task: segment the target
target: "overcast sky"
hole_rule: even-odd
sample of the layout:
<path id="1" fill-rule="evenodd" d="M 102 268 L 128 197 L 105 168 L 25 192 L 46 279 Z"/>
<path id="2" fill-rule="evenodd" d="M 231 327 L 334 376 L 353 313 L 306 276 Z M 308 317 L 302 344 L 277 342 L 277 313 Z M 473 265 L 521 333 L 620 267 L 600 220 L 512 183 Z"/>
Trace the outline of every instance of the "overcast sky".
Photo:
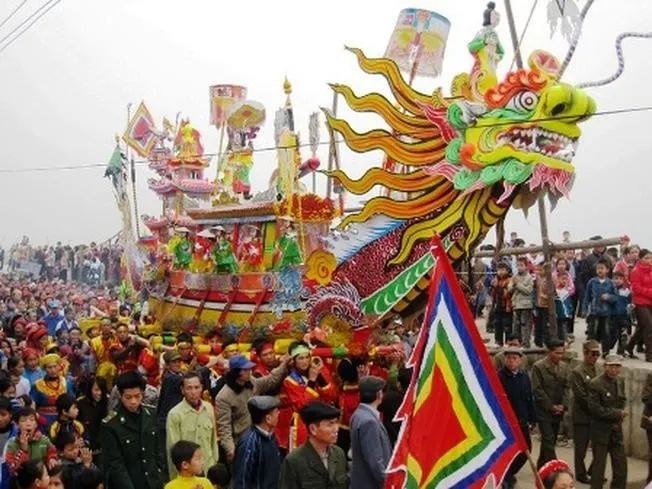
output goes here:
<path id="1" fill-rule="evenodd" d="M 401 1 L 246 1 L 229 2 L 210 0 L 63 0 L 0 56 L 0 242 L 6 247 L 25 233 L 36 243 L 60 241 L 71 244 L 105 239 L 117 232 L 121 225 L 108 180 L 102 178 L 104 168 L 5 173 L 35 167 L 52 168 L 107 162 L 114 147 L 114 135 L 125 130 L 127 104 L 145 101 L 159 125 L 163 115 L 173 120 L 179 110 L 201 131 L 206 151 L 216 152 L 219 132 L 209 125 L 208 85 L 219 83 L 236 83 L 248 86 L 249 97 L 266 105 L 269 120 L 254 144 L 259 147 L 273 146 L 273 113 L 285 101 L 281 85 L 286 74 L 292 83 L 296 125 L 307 135 L 308 115 L 320 106 L 330 106 L 332 97 L 327 82 L 349 83 L 357 93 L 386 91 L 381 79 L 362 73 L 343 45 L 360 47 L 370 56 L 382 56 L 401 7 L 431 8 L 451 19 L 452 25 L 441 79 L 417 79 L 416 87 L 428 92 L 440 84 L 448 94 L 450 78 L 462 71 L 468 71 L 473 61 L 465 48 L 481 25 L 484 0 Z M 595 234 L 614 236 L 626 233 L 643 245 L 652 246 L 650 191 L 652 112 L 597 117 L 585 124 L 576 164 L 577 177 L 570 201 L 562 201 L 550 218 L 551 236 L 557 240 L 567 228 L 577 240 Z M 590 12 L 579 48 L 564 80 L 574 82 L 593 80 L 611 75 L 617 64 L 612 42 L 622 31 L 652 31 L 649 0 L 597 1 Z M 627 67 L 621 79 L 605 88 L 590 89 L 600 111 L 652 105 L 650 41 L 625 41 Z M 541 0 L 522 45 L 525 54 L 536 48 L 548 49 L 563 59 L 567 44 L 558 36 L 551 40 L 546 19 L 547 0 Z M 137 171 L 140 214 L 159 214 L 161 204 L 145 185 L 151 171 L 141 164 Z M 516 230 L 530 243 L 540 238 L 536 211 L 527 220 L 516 210 L 508 218 L 507 231 Z M 256 190 L 263 190 L 276 164 L 274 152 L 256 154 L 253 183 Z M 342 147 L 342 165 L 355 176 L 381 161 L 381 155 L 355 155 Z M 47 0 L 28 0 L 15 19 L 0 28 L 0 37 Z M 517 24 L 523 26 L 534 0 L 514 0 Z M 361 130 L 382 126 L 382 122 L 342 111 Z M 500 70 L 506 72 L 512 57 L 506 21 L 498 27 L 507 52 Z M 1 20 L 23 0 L 0 0 Z M 322 145 L 319 155 L 325 164 L 327 147 Z"/>

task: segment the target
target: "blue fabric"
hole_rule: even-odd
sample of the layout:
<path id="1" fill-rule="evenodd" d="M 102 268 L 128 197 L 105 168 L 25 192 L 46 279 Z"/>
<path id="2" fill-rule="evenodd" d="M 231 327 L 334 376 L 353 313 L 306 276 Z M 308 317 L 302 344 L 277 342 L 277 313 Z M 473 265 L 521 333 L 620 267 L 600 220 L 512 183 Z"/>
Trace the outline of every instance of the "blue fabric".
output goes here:
<path id="1" fill-rule="evenodd" d="M 58 315 L 53 315 L 50 313 L 43 318 L 46 324 L 48 331 L 48 335 L 54 338 L 56 336 L 55 333 L 56 327 L 64 318 L 64 314 L 60 312 Z"/>
<path id="2" fill-rule="evenodd" d="M 626 316 L 630 313 L 629 309 L 632 302 L 632 294 L 630 289 L 626 287 L 623 286 L 619 287 L 615 287 L 615 301 L 613 307 L 613 316 Z"/>
<path id="3" fill-rule="evenodd" d="M 616 293 L 615 288 L 611 279 L 605 278 L 602 282 L 596 277 L 589 280 L 586 288 L 583 307 L 583 312 L 588 313 L 593 316 L 606 317 L 611 316 L 613 309 L 613 305 L 616 299 L 615 295 Z M 602 297 L 605 293 L 610 297 L 606 300 L 603 300 Z"/>
<path id="4" fill-rule="evenodd" d="M 5 447 L 3 447 L 0 453 L 2 453 L 2 456 L 0 460 L 1 465 L 0 470 L 0 489 L 9 489 L 9 483 L 11 478 L 8 467 L 5 461 Z M 16 425 L 12 423 L 9 433 L 9 439 L 18 435 L 18 430 Z"/>
<path id="5" fill-rule="evenodd" d="M 237 445 L 235 454 L 234 469 L 235 478 L 234 483 L 234 489 L 277 489 L 281 465 L 281 459 L 279 446 L 274 434 L 267 435 L 252 425 L 242 436 Z"/>

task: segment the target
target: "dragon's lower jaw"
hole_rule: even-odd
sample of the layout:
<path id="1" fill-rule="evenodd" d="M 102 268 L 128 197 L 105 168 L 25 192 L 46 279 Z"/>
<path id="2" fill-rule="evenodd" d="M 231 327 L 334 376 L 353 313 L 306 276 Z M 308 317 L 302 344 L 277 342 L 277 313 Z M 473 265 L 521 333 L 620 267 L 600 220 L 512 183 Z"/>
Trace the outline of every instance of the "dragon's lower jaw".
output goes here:
<path id="1" fill-rule="evenodd" d="M 519 190 L 512 203 L 513 207 L 527 211 L 535 202 L 542 193 L 547 195 L 554 209 L 561 196 L 568 198 L 575 179 L 575 174 L 564 170 L 550 168 L 543 165 L 537 165 L 528 181 L 521 185 Z M 505 191 L 499 199 L 503 201 L 514 193 L 515 187 L 505 183 Z"/>

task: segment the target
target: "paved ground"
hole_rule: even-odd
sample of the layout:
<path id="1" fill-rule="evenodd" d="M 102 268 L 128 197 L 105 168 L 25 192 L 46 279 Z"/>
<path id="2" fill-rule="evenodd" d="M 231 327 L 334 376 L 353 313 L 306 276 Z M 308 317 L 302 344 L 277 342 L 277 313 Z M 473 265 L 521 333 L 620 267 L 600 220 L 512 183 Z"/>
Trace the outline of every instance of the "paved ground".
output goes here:
<path id="1" fill-rule="evenodd" d="M 647 474 L 647 462 L 641 460 L 628 458 L 628 484 L 627 489 L 643 489 L 645 486 L 645 482 Z M 517 489 L 531 489 L 535 487 L 534 477 L 527 463 L 517 477 L 518 481 L 517 485 Z M 557 447 L 556 451 L 559 458 L 572 462 L 573 458 L 573 450 L 571 445 L 567 447 Z M 539 445 L 538 440 L 533 440 L 534 446 L 533 445 L 532 455 L 535 462 L 539 452 Z M 609 462 L 606 476 L 610 481 L 611 474 Z M 587 485 L 577 483 L 577 488 L 590 487 Z M 590 451 L 586 461 L 590 463 L 591 458 Z M 610 487 L 608 482 L 605 487 Z"/>

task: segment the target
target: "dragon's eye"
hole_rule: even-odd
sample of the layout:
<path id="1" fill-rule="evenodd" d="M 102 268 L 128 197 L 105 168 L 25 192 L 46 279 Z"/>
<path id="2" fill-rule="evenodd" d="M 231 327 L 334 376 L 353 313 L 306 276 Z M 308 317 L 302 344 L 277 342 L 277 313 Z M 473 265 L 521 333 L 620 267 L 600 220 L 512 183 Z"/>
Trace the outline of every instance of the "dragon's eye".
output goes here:
<path id="1" fill-rule="evenodd" d="M 507 107 L 513 110 L 524 112 L 528 112 L 534 110 L 537 105 L 539 99 L 537 94 L 533 92 L 529 91 L 520 91 L 512 97 L 510 101 L 508 102 Z"/>

